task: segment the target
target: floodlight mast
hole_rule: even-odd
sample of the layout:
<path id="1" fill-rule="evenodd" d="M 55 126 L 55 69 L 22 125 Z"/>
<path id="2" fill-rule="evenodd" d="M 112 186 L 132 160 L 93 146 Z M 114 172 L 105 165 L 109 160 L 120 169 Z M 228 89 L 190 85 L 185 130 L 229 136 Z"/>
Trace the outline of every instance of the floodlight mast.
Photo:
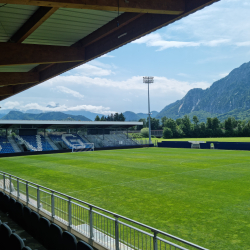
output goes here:
<path id="1" fill-rule="evenodd" d="M 149 84 L 150 84 L 154 83 L 154 77 L 143 77 L 143 83 L 144 83 L 148 84 L 148 111 L 149 127 L 149 144 L 151 144 L 151 125 L 150 110 L 150 103 L 149 88 Z"/>

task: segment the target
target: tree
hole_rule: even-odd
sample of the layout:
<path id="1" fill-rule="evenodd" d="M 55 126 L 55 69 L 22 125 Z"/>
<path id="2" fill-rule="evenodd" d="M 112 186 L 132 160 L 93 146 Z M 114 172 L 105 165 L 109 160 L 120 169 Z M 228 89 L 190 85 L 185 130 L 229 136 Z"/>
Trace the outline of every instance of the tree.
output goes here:
<path id="1" fill-rule="evenodd" d="M 106 121 L 107 120 L 106 117 L 102 116 L 101 119 L 101 121 Z"/>
<path id="2" fill-rule="evenodd" d="M 178 126 L 182 124 L 182 119 L 181 118 L 177 118 L 176 121 L 176 122 Z"/>
<path id="3" fill-rule="evenodd" d="M 126 119 L 124 115 L 122 114 L 124 113 L 120 113 L 118 118 L 120 122 L 121 121 L 125 121 Z"/>
<path id="4" fill-rule="evenodd" d="M 167 127 L 171 129 L 172 131 L 172 132 L 176 130 L 177 126 L 176 122 L 172 119 L 170 118 L 168 119 L 167 119 L 163 125 L 165 127 Z"/>
<path id="5" fill-rule="evenodd" d="M 95 121 L 100 121 L 100 117 L 98 115 L 95 117 Z"/>
<path id="6" fill-rule="evenodd" d="M 142 128 L 146 127 L 146 119 L 141 119 L 143 118 L 139 119 L 139 122 L 143 122 L 143 125 L 139 125 L 137 126 L 137 130 L 141 130 Z"/>
<path id="7" fill-rule="evenodd" d="M 181 129 L 182 129 L 186 136 L 190 136 L 191 132 L 191 123 L 189 118 L 186 114 L 182 119 Z"/>
<path id="8" fill-rule="evenodd" d="M 220 122 L 218 118 L 216 117 L 215 116 L 212 120 L 212 128 L 214 131 L 219 128 Z"/>
<path id="9" fill-rule="evenodd" d="M 197 127 L 198 123 L 199 123 L 198 117 L 197 116 L 193 116 L 193 121 L 196 127 Z"/>
<path id="10" fill-rule="evenodd" d="M 163 137 L 164 139 L 168 139 L 173 137 L 173 134 L 171 129 L 167 127 L 164 127 L 163 132 Z"/>
<path id="11" fill-rule="evenodd" d="M 153 118 L 150 117 L 151 125 L 151 130 L 157 130 L 159 127 L 159 122 L 161 121 L 157 120 L 159 119 Z M 147 121 L 146 126 L 149 127 L 149 120 L 147 117 Z"/>
<path id="12" fill-rule="evenodd" d="M 120 114 L 116 113 L 114 115 L 114 121 L 119 121 L 119 115 Z"/>
<path id="13" fill-rule="evenodd" d="M 148 138 L 149 136 L 149 129 L 147 128 L 143 128 L 142 127 L 141 132 L 142 137 Z"/>
<path id="14" fill-rule="evenodd" d="M 206 125 L 203 121 L 200 125 L 200 135 L 201 137 L 205 137 L 206 135 Z"/>
<path id="15" fill-rule="evenodd" d="M 166 123 L 167 117 L 165 116 L 161 118 L 161 125 L 164 126 L 165 121 Z"/>
<path id="16" fill-rule="evenodd" d="M 212 118 L 208 117 L 207 119 L 206 128 L 208 129 L 212 129 Z"/>
<path id="17" fill-rule="evenodd" d="M 233 126 L 232 119 L 230 116 L 226 121 L 225 119 L 225 130 L 232 131 L 233 130 Z"/>

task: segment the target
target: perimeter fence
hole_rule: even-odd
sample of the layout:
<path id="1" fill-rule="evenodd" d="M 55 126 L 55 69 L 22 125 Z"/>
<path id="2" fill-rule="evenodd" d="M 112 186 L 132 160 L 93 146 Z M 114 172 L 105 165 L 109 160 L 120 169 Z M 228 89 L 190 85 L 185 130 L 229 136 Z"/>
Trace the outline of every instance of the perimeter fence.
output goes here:
<path id="1" fill-rule="evenodd" d="M 0 189 L 11 196 L 32 208 L 37 212 L 42 212 L 48 216 L 55 223 L 57 221 L 72 229 L 87 238 L 91 245 L 100 246 L 103 250 L 103 247 L 110 250 L 167 250 L 207 250 L 207 249 L 177 237 L 115 213 L 106 210 L 67 195 L 20 178 L 4 172 L 0 171 Z"/>

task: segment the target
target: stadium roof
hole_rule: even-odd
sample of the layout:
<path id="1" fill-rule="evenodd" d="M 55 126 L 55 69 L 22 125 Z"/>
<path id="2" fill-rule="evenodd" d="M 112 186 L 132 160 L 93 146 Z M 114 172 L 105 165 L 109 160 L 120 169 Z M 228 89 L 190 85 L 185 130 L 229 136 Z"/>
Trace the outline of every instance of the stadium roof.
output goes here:
<path id="1" fill-rule="evenodd" d="M 198 10 L 219 0 L 40 0 L 0 0 L 0 97 L 0 101 L 23 91 L 73 68 L 90 61 L 96 58 L 147 34 L 184 17 Z"/>
<path id="2" fill-rule="evenodd" d="M 97 129 L 104 128 L 108 129 L 121 128 L 127 128 L 139 125 L 143 125 L 143 122 L 129 122 L 107 121 L 41 121 L 19 120 L 0 120 L 0 129 L 7 129 L 11 128 L 22 129 L 40 129 L 61 128 L 80 128 Z"/>

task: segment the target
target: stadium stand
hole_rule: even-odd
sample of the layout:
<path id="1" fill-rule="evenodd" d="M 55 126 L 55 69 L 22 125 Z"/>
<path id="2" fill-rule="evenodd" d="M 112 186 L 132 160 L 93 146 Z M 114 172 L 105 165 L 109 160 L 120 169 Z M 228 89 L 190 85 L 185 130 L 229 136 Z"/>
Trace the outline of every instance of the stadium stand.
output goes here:
<path id="1" fill-rule="evenodd" d="M 24 136 L 16 135 L 15 137 L 17 142 L 18 142 L 25 145 L 30 151 L 49 151 L 54 150 L 50 144 L 51 143 L 48 143 L 44 137 L 45 136 L 39 135 L 28 135 Z"/>
<path id="2" fill-rule="evenodd" d="M 10 213 L 11 217 L 18 225 L 22 227 L 36 239 L 36 241 L 43 245 L 46 248 L 40 248 L 38 249 L 61 250 L 94 250 L 91 246 L 81 240 L 77 241 L 76 237 L 71 233 L 67 231 L 63 231 L 57 224 L 51 223 L 47 218 L 41 217 L 37 212 L 33 211 L 28 207 L 23 205 L 21 202 L 17 201 L 13 198 L 1 191 L 0 192 L 0 210 L 5 213 Z M 9 222 L 4 222 L 0 221 L 0 250 L 33 250 L 27 246 L 25 246 L 24 239 L 13 230 L 6 224 Z M 18 230 L 18 232 L 23 232 L 23 230 Z"/>
<path id="3" fill-rule="evenodd" d="M 1 135 L 0 140 L 0 154 L 9 153 L 14 153 L 15 151 L 12 146 L 11 144 L 6 137 L 2 137 Z"/>
<path id="4" fill-rule="evenodd" d="M 138 143 L 125 135 L 126 134 L 120 133 L 118 133 L 116 134 L 95 135 L 86 135 L 86 138 L 91 142 L 95 144 L 95 147 L 108 147 L 127 146 L 131 146 L 138 145 Z"/>
<path id="5" fill-rule="evenodd" d="M 86 140 L 84 140 L 84 138 L 77 134 L 68 134 L 56 135 L 50 134 L 49 136 L 52 141 L 55 142 L 62 142 L 67 145 L 68 148 L 71 149 L 77 147 L 84 147 L 88 148 L 89 146 L 85 144 L 90 143 Z"/>

